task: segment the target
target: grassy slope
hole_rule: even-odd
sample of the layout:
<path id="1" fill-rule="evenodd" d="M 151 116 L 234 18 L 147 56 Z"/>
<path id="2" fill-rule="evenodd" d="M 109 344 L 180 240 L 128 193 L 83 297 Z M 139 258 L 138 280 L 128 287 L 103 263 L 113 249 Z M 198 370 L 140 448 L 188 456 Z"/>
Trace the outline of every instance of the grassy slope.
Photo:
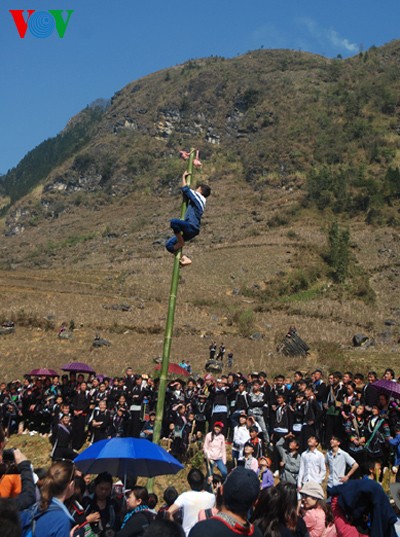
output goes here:
<path id="1" fill-rule="evenodd" d="M 398 164 L 397 110 L 382 113 L 382 96 L 391 102 L 383 84 L 390 79 L 393 92 L 398 86 L 398 41 L 376 51 L 341 62 L 290 51 L 256 51 L 232 60 L 213 59 L 190 62 L 131 83 L 115 96 L 96 133 L 82 153 L 78 168 L 74 156 L 50 174 L 49 182 L 60 176 L 94 175 L 107 171 L 109 184 L 95 192 L 76 195 L 45 194 L 61 202 L 66 210 L 56 219 L 34 217 L 23 234 L 3 239 L 1 246 L 0 317 L 18 319 L 17 334 L 0 338 L 0 363 L 7 367 L 5 376 L 21 375 L 35 365 L 58 366 L 69 359 L 85 359 L 101 370 L 118 375 L 131 362 L 137 369 L 148 370 L 161 351 L 172 263 L 161 244 L 168 234 L 168 219 L 178 213 L 177 187 L 183 166 L 176 158 L 177 148 L 199 142 L 205 164 L 201 178 L 209 181 L 213 189 L 200 237 L 188 248 L 195 264 L 182 274 L 172 358 L 190 358 L 201 373 L 211 336 L 235 352 L 235 364 L 242 370 L 266 368 L 270 374 L 299 367 L 306 370 L 317 364 L 328 367 L 382 368 L 395 364 L 398 351 L 399 325 L 389 328 L 383 324 L 388 317 L 400 322 L 397 300 L 399 288 L 399 237 L 397 228 L 384 226 L 388 214 L 398 215 L 398 204 L 387 208 L 380 226 L 366 226 L 363 211 L 348 219 L 346 213 L 339 215 L 342 225 L 348 225 L 351 233 L 352 276 L 345 285 L 332 287 L 321 255 L 326 249 L 326 230 L 336 216 L 329 208 L 322 213 L 302 205 L 306 176 L 325 162 L 350 169 L 366 162 L 370 178 L 380 181 L 389 163 Z M 275 355 L 275 346 L 292 323 L 314 351 L 308 361 L 285 360 Z M 54 313 L 57 325 L 73 319 L 78 329 L 72 342 L 58 342 L 55 330 L 45 331 L 43 317 Z M 351 336 L 362 331 L 376 338 L 376 347 L 359 352 L 351 348 Z M 112 347 L 91 352 L 91 341 L 97 331 L 112 341 Z M 308 285 L 298 292 L 280 294 L 279 288 L 305 276 Z M 19 206 L 38 207 L 43 194 L 40 184 Z M 171 111 L 180 116 L 167 140 L 160 135 Z M 220 147 L 203 141 L 209 125 L 222 137 Z M 104 304 L 131 303 L 133 311 L 126 313 L 103 308 Z M 259 331 L 264 338 L 253 342 L 246 336 Z M 366 298 L 375 292 L 375 302 Z M 110 184 L 116 195 L 110 198 Z M 187 133 L 188 126 L 199 130 Z"/>

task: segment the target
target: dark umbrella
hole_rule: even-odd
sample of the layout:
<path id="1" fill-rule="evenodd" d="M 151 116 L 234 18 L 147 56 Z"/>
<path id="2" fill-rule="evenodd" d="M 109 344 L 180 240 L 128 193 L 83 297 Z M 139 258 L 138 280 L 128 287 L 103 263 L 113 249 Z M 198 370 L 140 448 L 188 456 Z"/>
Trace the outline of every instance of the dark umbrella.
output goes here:
<path id="1" fill-rule="evenodd" d="M 38 369 L 34 369 L 29 373 L 27 374 L 30 376 L 38 376 L 51 377 L 58 376 L 58 374 L 55 370 L 46 368 L 40 368 Z"/>
<path id="2" fill-rule="evenodd" d="M 83 373 L 95 373 L 95 370 L 90 366 L 89 365 L 82 362 L 72 362 L 70 363 L 65 364 L 60 368 L 64 371 L 69 371 Z"/>
<path id="3" fill-rule="evenodd" d="M 186 369 L 175 363 L 170 363 L 168 369 L 168 374 L 179 376 L 184 376 L 188 377 L 189 373 Z M 155 370 L 161 370 L 161 364 L 157 364 L 155 367 Z"/>
<path id="4" fill-rule="evenodd" d="M 74 461 L 78 469 L 84 473 L 97 474 L 106 471 L 112 475 L 122 478 L 142 476 L 145 477 L 153 477 L 159 475 L 174 474 L 183 469 L 183 465 L 164 449 L 160 446 L 145 439 L 131 438 L 132 437 L 124 438 L 116 437 L 111 439 L 98 441 L 83 451 Z"/>
<path id="5" fill-rule="evenodd" d="M 371 386 L 379 390 L 384 393 L 388 394 L 391 397 L 396 399 L 400 399 L 400 384 L 389 380 L 381 379 L 371 384 Z"/>

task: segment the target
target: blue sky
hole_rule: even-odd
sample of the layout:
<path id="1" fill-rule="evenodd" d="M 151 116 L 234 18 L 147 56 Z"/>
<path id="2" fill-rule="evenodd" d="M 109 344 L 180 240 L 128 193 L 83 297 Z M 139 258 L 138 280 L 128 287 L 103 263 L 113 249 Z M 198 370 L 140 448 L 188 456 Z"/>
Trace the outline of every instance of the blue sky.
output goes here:
<path id="1" fill-rule="evenodd" d="M 231 57 L 256 48 L 285 48 L 308 51 L 330 57 L 351 56 L 374 45 L 379 46 L 399 37 L 400 0 L 273 0 L 204 0 L 200 3 L 172 0 L 0 0 L 0 111 L 1 125 L 0 174 L 16 165 L 26 152 L 61 130 L 70 118 L 98 97 L 110 97 L 129 82 L 149 73 L 195 58 L 216 55 Z M 60 39 L 55 31 L 49 38 L 37 39 L 28 30 L 25 39 L 20 38 L 9 10 L 23 10 L 42 11 L 50 9 L 74 10 L 64 37 Z"/>

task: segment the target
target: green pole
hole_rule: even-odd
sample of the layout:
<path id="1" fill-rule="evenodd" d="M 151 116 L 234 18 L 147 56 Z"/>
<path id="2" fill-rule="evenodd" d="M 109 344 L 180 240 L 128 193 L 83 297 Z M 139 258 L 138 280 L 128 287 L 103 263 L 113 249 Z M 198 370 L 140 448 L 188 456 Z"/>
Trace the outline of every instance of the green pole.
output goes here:
<path id="1" fill-rule="evenodd" d="M 170 291 L 166 327 L 164 337 L 161 371 L 156 412 L 156 417 L 153 436 L 153 443 L 159 443 L 160 439 L 164 412 L 165 395 L 168 377 L 168 372 L 172 339 L 173 333 L 175 312 L 180 270 L 180 260 L 183 252 L 180 249 L 174 257 L 174 261 Z M 195 154 L 195 150 L 191 149 L 187 167 L 187 173 L 193 174 L 193 162 Z M 187 200 L 183 199 L 181 207 L 181 214 L 180 218 L 184 219 L 188 205 Z M 153 483 L 153 478 L 148 483 L 148 489 L 152 491 Z M 190 186 L 192 175 L 187 176 L 187 184 Z"/>

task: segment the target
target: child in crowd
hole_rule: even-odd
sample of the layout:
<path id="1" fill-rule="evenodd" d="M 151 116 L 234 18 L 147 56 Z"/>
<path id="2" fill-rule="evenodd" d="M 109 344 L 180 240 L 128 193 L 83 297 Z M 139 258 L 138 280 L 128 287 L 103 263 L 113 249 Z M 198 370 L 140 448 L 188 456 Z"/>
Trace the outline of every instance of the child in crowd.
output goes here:
<path id="1" fill-rule="evenodd" d="M 243 464 L 246 469 L 248 469 L 252 470 L 258 474 L 258 463 L 257 459 L 253 456 L 254 450 L 254 446 L 250 443 L 246 443 L 244 447 L 244 457 Z"/>
<path id="2" fill-rule="evenodd" d="M 274 485 L 274 478 L 272 473 L 270 469 L 271 461 L 268 457 L 263 456 L 258 459 L 258 475 L 261 483 L 260 488 L 262 489 L 270 487 Z"/>

